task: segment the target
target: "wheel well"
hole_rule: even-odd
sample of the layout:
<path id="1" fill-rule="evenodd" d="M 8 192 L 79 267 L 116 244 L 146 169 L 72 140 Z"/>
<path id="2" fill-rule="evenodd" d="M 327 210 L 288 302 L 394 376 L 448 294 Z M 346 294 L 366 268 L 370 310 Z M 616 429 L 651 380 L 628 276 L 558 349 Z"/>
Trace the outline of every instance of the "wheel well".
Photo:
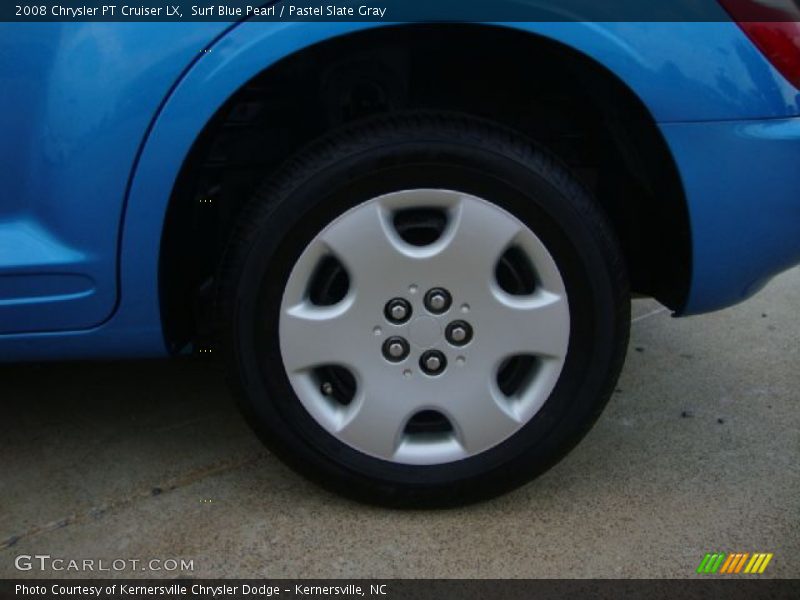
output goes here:
<path id="1" fill-rule="evenodd" d="M 395 110 L 428 109 L 462 112 L 488 118 L 518 130 L 559 156 L 595 195 L 607 213 L 621 241 L 635 292 L 654 297 L 673 309 L 679 308 L 688 292 L 691 252 L 688 215 L 680 179 L 669 151 L 649 112 L 632 92 L 611 73 L 592 60 L 557 42 L 518 30 L 482 25 L 435 24 L 398 26 L 368 30 L 325 41 L 290 56 L 262 72 L 231 96 L 199 135 L 183 165 L 171 197 L 162 242 L 160 273 L 162 316 L 167 341 L 174 351 L 191 341 L 201 343 L 210 333 L 215 270 L 237 215 L 256 187 L 301 147 L 338 126 L 366 116 Z"/>

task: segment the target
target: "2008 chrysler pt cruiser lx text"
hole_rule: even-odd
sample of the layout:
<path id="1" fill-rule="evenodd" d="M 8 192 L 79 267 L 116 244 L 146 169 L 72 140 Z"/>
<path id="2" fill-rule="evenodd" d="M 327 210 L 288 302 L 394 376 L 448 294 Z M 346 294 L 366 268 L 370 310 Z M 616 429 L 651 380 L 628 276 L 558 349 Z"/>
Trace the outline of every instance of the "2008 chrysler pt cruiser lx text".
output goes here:
<path id="1" fill-rule="evenodd" d="M 3 361 L 158 356 L 190 351 L 224 356 L 235 395 L 256 432 L 284 461 L 328 487 L 368 501 L 399 505 L 446 505 L 489 497 L 521 484 L 548 468 L 573 447 L 598 417 L 620 372 L 627 346 L 632 292 L 654 297 L 679 316 L 713 311 L 742 301 L 800 258 L 800 26 L 796 22 L 737 20 L 738 11 L 761 6 L 743 0 L 724 3 L 733 18 L 701 23 L 520 22 L 497 24 L 329 22 L 305 23 L 39 23 L 3 25 L 0 40 L 0 178 L 0 357 Z"/>

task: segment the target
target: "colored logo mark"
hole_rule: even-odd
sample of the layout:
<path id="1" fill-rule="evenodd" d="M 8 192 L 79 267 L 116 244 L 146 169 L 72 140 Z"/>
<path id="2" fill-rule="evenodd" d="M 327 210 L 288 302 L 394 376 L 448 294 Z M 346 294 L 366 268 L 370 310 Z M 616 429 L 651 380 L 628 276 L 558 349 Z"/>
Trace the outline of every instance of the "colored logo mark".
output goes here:
<path id="1" fill-rule="evenodd" d="M 773 553 L 706 553 L 696 571 L 699 574 L 760 574 L 764 572 L 767 566 L 773 557 Z"/>

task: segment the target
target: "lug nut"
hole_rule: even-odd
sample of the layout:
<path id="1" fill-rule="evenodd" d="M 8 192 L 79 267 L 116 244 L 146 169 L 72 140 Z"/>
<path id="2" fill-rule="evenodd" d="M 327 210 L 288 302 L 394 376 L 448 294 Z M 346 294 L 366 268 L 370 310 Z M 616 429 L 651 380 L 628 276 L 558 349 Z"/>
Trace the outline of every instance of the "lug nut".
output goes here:
<path id="1" fill-rule="evenodd" d="M 420 367 L 426 374 L 434 376 L 440 374 L 445 370 L 447 363 L 445 355 L 441 352 L 437 350 L 428 350 L 420 358 Z"/>
<path id="2" fill-rule="evenodd" d="M 399 304 L 397 304 L 392 307 L 391 312 L 391 316 L 396 320 L 400 321 L 406 318 L 407 314 L 405 307 Z"/>
<path id="3" fill-rule="evenodd" d="M 408 356 L 410 349 L 408 342 L 404 338 L 398 337 L 391 337 L 385 341 L 382 347 L 383 354 L 386 359 L 392 362 L 401 362 Z"/>
<path id="4" fill-rule="evenodd" d="M 438 314 L 444 313 L 449 309 L 452 302 L 452 298 L 448 291 L 442 288 L 433 288 L 426 293 L 424 301 L 426 307 L 431 313 Z"/>
<path id="5" fill-rule="evenodd" d="M 411 317 L 412 311 L 411 305 L 404 299 L 400 298 L 396 298 L 391 300 L 386 304 L 384 312 L 386 318 L 391 322 L 395 324 L 401 324 L 407 321 Z"/>
<path id="6" fill-rule="evenodd" d="M 465 321 L 458 320 L 450 323 L 447 327 L 445 333 L 448 342 L 456 346 L 463 346 L 467 344 L 472 340 L 473 334 L 472 327 Z"/>
<path id="7" fill-rule="evenodd" d="M 429 356 L 425 362 L 426 369 L 432 372 L 438 371 L 441 367 L 441 363 L 440 359 L 436 356 Z"/>

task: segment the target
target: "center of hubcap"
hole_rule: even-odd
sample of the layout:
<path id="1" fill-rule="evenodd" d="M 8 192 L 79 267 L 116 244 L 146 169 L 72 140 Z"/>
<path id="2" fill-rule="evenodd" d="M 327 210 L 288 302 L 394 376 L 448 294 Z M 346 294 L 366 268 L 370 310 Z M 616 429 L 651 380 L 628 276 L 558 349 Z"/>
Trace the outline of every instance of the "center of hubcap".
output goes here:
<path id="1" fill-rule="evenodd" d="M 419 316 L 410 323 L 409 330 L 409 340 L 416 346 L 422 348 L 429 348 L 435 345 L 441 339 L 442 333 L 441 325 L 435 318 L 427 316 Z"/>

